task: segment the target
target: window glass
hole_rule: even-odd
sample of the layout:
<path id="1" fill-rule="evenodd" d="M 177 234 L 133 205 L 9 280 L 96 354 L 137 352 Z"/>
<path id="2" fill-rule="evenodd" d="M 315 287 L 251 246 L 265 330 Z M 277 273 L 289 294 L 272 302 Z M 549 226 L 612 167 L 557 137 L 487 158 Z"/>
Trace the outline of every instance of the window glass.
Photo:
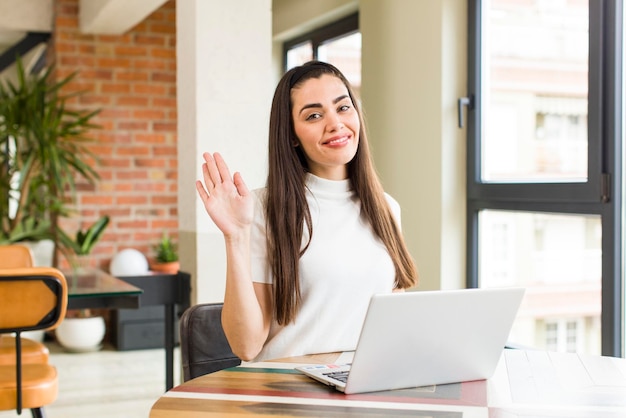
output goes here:
<path id="1" fill-rule="evenodd" d="M 510 0 L 492 0 L 484 2 L 482 13 L 483 30 L 481 39 L 482 57 L 482 99 L 484 108 L 482 120 L 482 158 L 481 177 L 483 182 L 534 182 L 538 181 L 557 182 L 585 182 L 588 176 L 587 157 L 588 60 L 589 52 L 589 7 L 587 1 L 540 0 L 525 2 Z"/>
<path id="2" fill-rule="evenodd" d="M 360 90 L 361 82 L 361 34 L 358 29 L 358 12 L 330 24 L 319 28 L 290 40 L 285 41 L 283 45 L 285 57 L 285 71 L 314 59 L 330 63 L 334 65 L 345 75 L 357 94 Z"/>
<path id="3" fill-rule="evenodd" d="M 360 31 L 337 39 L 331 40 L 321 44 L 318 50 L 318 59 L 332 64 L 339 68 L 356 90 L 360 89 L 361 81 L 361 36 Z"/>
<path id="4" fill-rule="evenodd" d="M 527 290 L 511 339 L 533 347 L 615 356 L 624 356 L 623 207 L 623 97 L 623 3 L 618 0 L 595 1 L 581 0 L 468 0 L 468 25 L 469 31 L 468 80 L 469 94 L 458 103 L 468 103 L 467 208 L 467 235 L 468 239 L 467 280 L 469 286 L 524 286 Z"/>
<path id="5" fill-rule="evenodd" d="M 309 41 L 289 48 L 286 52 L 286 62 L 287 69 L 300 65 L 313 59 L 313 44 Z"/>
<path id="6" fill-rule="evenodd" d="M 479 214 L 479 279 L 482 287 L 520 286 L 527 290 L 510 337 L 511 342 L 538 348 L 597 354 L 601 354 L 601 341 L 600 337 L 602 238 L 600 217 L 595 215 L 580 215 L 490 210 L 482 210 Z"/>

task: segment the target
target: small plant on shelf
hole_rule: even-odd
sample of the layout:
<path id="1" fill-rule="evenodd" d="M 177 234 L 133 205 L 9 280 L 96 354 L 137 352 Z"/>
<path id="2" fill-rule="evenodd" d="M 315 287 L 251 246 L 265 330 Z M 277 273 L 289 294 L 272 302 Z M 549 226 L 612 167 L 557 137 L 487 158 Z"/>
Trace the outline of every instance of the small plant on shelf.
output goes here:
<path id="1" fill-rule="evenodd" d="M 156 247 L 156 260 L 162 263 L 166 263 L 176 261 L 178 261 L 178 256 L 177 251 L 175 245 L 172 241 L 167 233 L 165 232 L 160 242 Z"/>
<path id="2" fill-rule="evenodd" d="M 160 241 L 155 247 L 156 256 L 154 260 L 151 264 L 151 269 L 154 271 L 169 273 L 173 274 L 178 272 L 179 268 L 179 260 L 176 246 L 169 236 L 167 232 L 164 232 Z"/>

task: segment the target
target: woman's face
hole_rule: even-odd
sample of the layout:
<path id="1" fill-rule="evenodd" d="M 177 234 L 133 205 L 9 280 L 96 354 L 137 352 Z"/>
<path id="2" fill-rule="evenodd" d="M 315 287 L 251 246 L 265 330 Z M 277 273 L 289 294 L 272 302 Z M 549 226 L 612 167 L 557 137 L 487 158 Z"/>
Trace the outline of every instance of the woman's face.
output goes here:
<path id="1" fill-rule="evenodd" d="M 355 156 L 358 146 L 360 127 L 359 117 L 350 98 L 348 90 L 340 79 L 331 75 L 325 74 L 318 78 L 310 78 L 291 91 L 292 111 L 295 132 L 307 160 L 310 172 L 318 177 L 334 180 L 347 179 L 347 165 Z"/>

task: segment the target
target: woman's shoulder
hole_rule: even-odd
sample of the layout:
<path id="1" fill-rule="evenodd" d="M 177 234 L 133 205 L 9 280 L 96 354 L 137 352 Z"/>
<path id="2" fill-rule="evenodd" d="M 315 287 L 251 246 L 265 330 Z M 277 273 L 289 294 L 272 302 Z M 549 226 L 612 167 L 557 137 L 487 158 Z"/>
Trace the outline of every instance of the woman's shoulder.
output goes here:
<path id="1" fill-rule="evenodd" d="M 251 195 L 254 202 L 254 212 L 253 223 L 259 231 L 264 231 L 266 222 L 265 217 L 265 206 L 267 191 L 265 188 L 258 188 L 250 191 L 250 195 Z"/>
<path id="2" fill-rule="evenodd" d="M 389 205 L 392 210 L 392 212 L 399 211 L 400 211 L 400 205 L 396 199 L 386 192 L 384 194 L 387 201 Z"/>
<path id="3" fill-rule="evenodd" d="M 253 189 L 251 192 L 254 201 L 255 213 L 255 218 L 257 222 L 264 223 L 265 215 L 265 208 L 267 200 L 267 187 L 260 187 L 262 188 Z"/>
<path id="4" fill-rule="evenodd" d="M 267 196 L 267 188 L 265 187 L 262 187 L 254 189 L 251 192 L 254 198 L 258 201 L 263 202 L 266 200 Z"/>
<path id="5" fill-rule="evenodd" d="M 401 207 L 398 201 L 390 195 L 389 194 L 385 192 L 384 194 L 391 211 L 392 214 L 398 222 L 398 224 L 401 218 Z"/>

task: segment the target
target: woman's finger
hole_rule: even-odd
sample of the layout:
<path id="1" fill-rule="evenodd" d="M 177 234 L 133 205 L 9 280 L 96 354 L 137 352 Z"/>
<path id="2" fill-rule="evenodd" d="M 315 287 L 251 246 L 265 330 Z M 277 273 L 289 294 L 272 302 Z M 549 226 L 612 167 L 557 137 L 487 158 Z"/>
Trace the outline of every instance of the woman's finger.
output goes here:
<path id="1" fill-rule="evenodd" d="M 215 187 L 209 173 L 207 164 L 206 162 L 202 164 L 202 174 L 205 186 L 206 186 L 207 193 L 208 193 Z"/>
<path id="2" fill-rule="evenodd" d="M 205 188 L 203 184 L 200 180 L 197 180 L 195 184 L 198 194 L 203 202 L 204 203 L 209 199 L 209 195 Z"/>
<path id="3" fill-rule="evenodd" d="M 231 176 L 227 165 L 224 160 L 220 154 L 216 152 L 213 157 L 214 160 L 222 182 L 226 180 L 227 179 L 231 179 Z"/>
<path id="4" fill-rule="evenodd" d="M 249 191 L 240 173 L 236 172 L 234 175 L 233 180 L 239 194 L 239 195 L 244 197 L 248 195 Z"/>
<path id="5" fill-rule="evenodd" d="M 205 163 L 207 168 L 207 172 L 210 180 L 210 184 L 207 183 L 209 194 L 213 188 L 217 185 L 222 183 L 223 179 L 217 167 L 216 162 L 214 158 L 209 152 L 202 154 L 204 155 Z"/>

